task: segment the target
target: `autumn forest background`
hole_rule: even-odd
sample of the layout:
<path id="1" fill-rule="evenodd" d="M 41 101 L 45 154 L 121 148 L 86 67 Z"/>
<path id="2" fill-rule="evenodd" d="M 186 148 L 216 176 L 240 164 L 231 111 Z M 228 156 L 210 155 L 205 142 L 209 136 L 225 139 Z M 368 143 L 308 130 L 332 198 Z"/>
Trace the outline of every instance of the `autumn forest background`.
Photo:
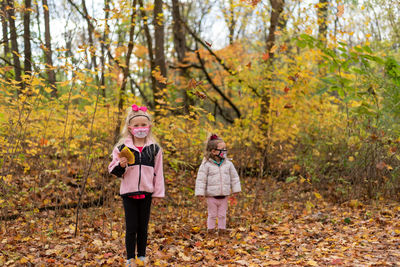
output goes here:
<path id="1" fill-rule="evenodd" d="M 119 180 L 108 173 L 107 166 L 126 113 L 132 104 L 146 105 L 155 119 L 153 131 L 164 151 L 164 166 L 167 195 L 161 204 L 153 208 L 150 222 L 148 254 L 151 266 L 400 266 L 400 2 L 396 0 L 207 0 L 0 0 L 1 35 L 0 42 L 0 266 L 122 266 L 124 262 L 124 217 L 119 193 Z M 228 237 L 206 236 L 206 207 L 194 197 L 194 184 L 197 170 L 202 158 L 205 140 L 210 132 L 219 134 L 227 142 L 228 153 L 240 174 L 243 192 L 236 198 L 230 199 Z"/>

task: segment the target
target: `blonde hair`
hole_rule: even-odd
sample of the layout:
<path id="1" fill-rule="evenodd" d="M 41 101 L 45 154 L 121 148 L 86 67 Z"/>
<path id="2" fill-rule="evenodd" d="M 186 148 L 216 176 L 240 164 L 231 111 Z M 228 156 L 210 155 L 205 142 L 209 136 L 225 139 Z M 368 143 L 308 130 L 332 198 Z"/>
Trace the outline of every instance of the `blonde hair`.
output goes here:
<path id="1" fill-rule="evenodd" d="M 150 114 L 146 111 L 145 112 L 141 110 L 135 111 L 130 107 L 128 110 L 123 127 L 121 131 L 120 137 L 117 143 L 116 143 L 115 147 L 119 147 L 120 145 L 124 144 L 125 139 L 129 138 L 129 137 L 133 139 L 133 135 L 131 133 L 128 128 L 130 121 L 134 118 L 139 116 L 143 116 L 147 118 L 149 121 L 151 126 L 152 124 L 152 118 Z M 156 139 L 154 137 L 152 133 L 151 127 L 150 126 L 149 133 L 146 137 L 145 143 L 146 141 L 146 144 L 149 140 L 155 143 L 156 143 Z"/>
<path id="2" fill-rule="evenodd" d="M 217 149 L 219 144 L 225 141 L 215 134 L 210 134 L 210 135 L 207 139 L 206 147 L 205 148 L 204 157 L 208 160 L 211 156 L 211 151 Z"/>

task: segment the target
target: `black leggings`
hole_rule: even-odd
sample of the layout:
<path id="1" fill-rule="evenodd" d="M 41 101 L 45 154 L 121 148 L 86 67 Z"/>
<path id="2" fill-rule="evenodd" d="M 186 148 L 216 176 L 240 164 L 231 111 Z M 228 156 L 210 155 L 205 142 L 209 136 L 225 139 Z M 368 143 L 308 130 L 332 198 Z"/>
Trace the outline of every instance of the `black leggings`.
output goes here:
<path id="1" fill-rule="evenodd" d="M 137 257 L 145 256 L 146 252 L 147 239 L 148 229 L 148 225 L 150 214 L 151 202 L 152 198 L 151 195 L 146 195 L 145 199 L 135 199 L 127 197 L 123 197 L 123 202 L 125 213 L 126 231 L 125 242 L 127 254 L 127 259 L 135 258 L 135 249 L 137 243 Z"/>

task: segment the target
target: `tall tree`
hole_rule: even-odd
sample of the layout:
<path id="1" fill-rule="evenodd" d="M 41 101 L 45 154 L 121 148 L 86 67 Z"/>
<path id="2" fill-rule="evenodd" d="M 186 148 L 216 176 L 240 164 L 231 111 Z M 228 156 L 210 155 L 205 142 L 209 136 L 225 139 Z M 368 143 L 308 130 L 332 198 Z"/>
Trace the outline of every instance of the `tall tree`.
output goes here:
<path id="1" fill-rule="evenodd" d="M 1 14 L 0 14 L 2 26 L 3 40 L 2 40 L 4 44 L 4 57 L 6 57 L 9 52 L 9 44 L 8 33 L 7 12 L 6 8 L 7 4 L 6 1 L 2 1 L 1 4 Z"/>
<path id="2" fill-rule="evenodd" d="M 319 40 L 320 40 L 325 43 L 326 43 L 327 37 L 327 27 L 328 7 L 329 1 L 327 0 L 319 0 L 318 6 L 317 9 L 318 29 L 318 34 Z"/>
<path id="3" fill-rule="evenodd" d="M 156 93 L 157 92 L 156 81 L 155 76 L 152 74 L 155 69 L 155 63 L 153 49 L 153 43 L 152 38 L 149 27 L 148 26 L 148 17 L 145 11 L 143 0 L 137 0 L 139 1 L 140 9 L 140 13 L 142 20 L 143 24 L 143 28 L 147 46 L 149 58 L 150 66 L 151 73 L 150 74 L 151 83 L 153 95 L 152 107 L 154 107 L 156 101 L 155 101 L 158 96 Z"/>
<path id="4" fill-rule="evenodd" d="M 274 45 L 275 45 L 276 31 L 280 23 L 281 17 L 280 17 L 284 7 L 285 1 L 286 0 L 270 0 L 271 8 L 272 8 L 270 18 L 270 24 L 269 31 L 266 43 L 266 49 L 268 53 L 270 59 L 272 59 L 274 55 L 274 54 L 271 50 Z"/>
<path id="5" fill-rule="evenodd" d="M 270 21 L 270 25 L 266 45 L 266 53 L 268 53 L 268 59 L 265 70 L 268 72 L 272 72 L 274 61 L 273 62 L 274 52 L 271 48 L 275 45 L 276 33 L 278 26 L 279 28 L 281 17 L 281 13 L 283 12 L 285 1 L 283 0 L 270 0 L 271 8 Z M 270 90 L 263 90 L 260 95 L 262 101 L 261 110 L 261 114 L 265 114 L 261 118 L 260 123 L 262 128 L 264 132 L 264 137 L 268 140 L 269 123 L 270 105 L 271 95 Z M 262 169 L 267 169 L 268 165 L 268 156 L 267 158 L 268 144 L 265 149 L 265 155 L 262 161 Z"/>
<path id="6" fill-rule="evenodd" d="M 133 0 L 132 7 L 132 11 L 130 19 L 129 28 L 129 36 L 128 47 L 126 56 L 124 64 L 117 64 L 122 68 L 123 78 L 122 83 L 120 89 L 118 107 L 118 118 L 115 130 L 115 140 L 117 140 L 120 132 L 121 118 L 122 110 L 124 103 L 124 98 L 126 90 L 126 87 L 129 75 L 130 69 L 130 62 L 132 53 L 134 46 L 134 34 L 136 22 L 137 12 L 136 5 L 137 7 L 137 0 Z"/>
<path id="7" fill-rule="evenodd" d="M 229 36 L 228 35 L 229 40 L 229 44 L 232 45 L 234 41 L 234 38 L 235 28 L 238 18 L 235 18 L 235 4 L 233 0 L 229 0 L 228 2 L 229 6 L 227 7 L 223 6 L 225 5 L 225 1 L 222 1 L 222 10 L 224 14 L 225 21 L 226 25 L 227 23 Z"/>
<path id="8" fill-rule="evenodd" d="M 178 61 L 182 63 L 184 62 L 184 60 L 186 52 L 186 35 L 185 28 L 182 24 L 180 10 L 181 4 L 180 6 L 179 0 L 172 0 L 172 9 L 173 23 L 173 27 L 174 47 L 177 54 Z"/>
<path id="9" fill-rule="evenodd" d="M 56 97 L 57 95 L 57 89 L 55 84 L 56 80 L 55 73 L 53 67 L 52 53 L 51 42 L 50 21 L 49 12 L 49 8 L 47 0 L 42 0 L 44 16 L 45 28 L 45 53 L 47 69 L 48 81 L 50 85 L 52 90 L 51 93 L 52 97 Z"/>
<path id="10" fill-rule="evenodd" d="M 18 39 L 17 32 L 15 22 L 15 13 L 14 0 L 8 0 L 8 18 L 10 26 L 10 32 L 11 48 L 13 55 L 13 62 L 15 73 L 15 79 L 18 83 L 20 87 L 21 89 L 22 87 L 21 70 L 21 66 L 19 56 L 18 44 L 17 37 Z M 21 91 L 22 90 L 17 91 L 20 93 Z"/>
<path id="11" fill-rule="evenodd" d="M 100 59 L 101 65 L 101 71 L 100 84 L 102 87 L 102 96 L 106 98 L 105 81 L 105 66 L 106 62 L 105 55 L 106 54 L 105 43 L 106 43 L 108 38 L 109 28 L 108 22 L 110 11 L 110 0 L 104 0 L 104 9 L 105 13 L 104 24 L 104 29 L 101 42 L 102 42 L 101 49 L 101 55 Z"/>
<path id="12" fill-rule="evenodd" d="M 31 0 L 25 0 L 24 21 L 24 72 L 25 74 L 29 74 L 32 70 L 31 57 L 31 46 L 30 39 L 31 41 L 30 24 Z"/>
<path id="13" fill-rule="evenodd" d="M 130 19 L 129 36 L 128 47 L 126 56 L 124 66 L 121 66 L 123 73 L 123 78 L 120 90 L 119 106 L 119 110 L 123 110 L 122 109 L 124 102 L 124 97 L 126 89 L 127 81 L 129 75 L 130 67 L 130 62 L 132 53 L 134 46 L 134 34 L 136 18 L 136 9 L 137 1 L 133 0 L 131 17 Z"/>
<path id="14" fill-rule="evenodd" d="M 185 27 L 182 22 L 181 13 L 180 11 L 181 7 L 179 0 L 172 0 L 172 5 L 173 27 L 173 37 L 175 52 L 176 52 L 180 70 L 179 72 L 181 77 L 189 78 L 189 76 L 186 65 L 189 65 L 185 58 L 186 54 L 186 32 Z M 183 89 L 182 95 L 184 96 L 184 109 L 185 113 L 189 113 L 189 107 L 195 103 L 190 97 L 187 92 L 186 85 Z"/>
<path id="15" fill-rule="evenodd" d="M 90 20 L 90 16 L 87 9 L 85 0 L 83 0 L 81 1 L 83 9 L 83 10 L 86 20 L 88 27 L 88 38 L 90 47 L 89 52 L 90 50 L 91 60 L 91 66 L 93 69 L 95 73 L 97 73 L 97 69 L 96 71 L 97 65 L 97 58 L 95 52 L 94 42 L 93 38 L 94 30 L 95 30 L 93 25 Z M 96 83 L 97 84 L 99 83 L 99 79 L 97 74 L 95 75 Z"/>
<path id="16" fill-rule="evenodd" d="M 165 60 L 164 43 L 164 21 L 163 4 L 163 0 L 154 0 L 154 18 L 153 23 L 154 27 L 155 47 L 155 60 L 154 58 L 155 66 L 155 70 L 160 72 L 163 77 L 167 78 L 167 72 Z M 156 79 L 156 91 L 153 92 L 155 104 L 159 104 L 157 100 L 158 100 L 158 94 L 166 87 L 166 83 L 159 80 L 161 79 Z"/>

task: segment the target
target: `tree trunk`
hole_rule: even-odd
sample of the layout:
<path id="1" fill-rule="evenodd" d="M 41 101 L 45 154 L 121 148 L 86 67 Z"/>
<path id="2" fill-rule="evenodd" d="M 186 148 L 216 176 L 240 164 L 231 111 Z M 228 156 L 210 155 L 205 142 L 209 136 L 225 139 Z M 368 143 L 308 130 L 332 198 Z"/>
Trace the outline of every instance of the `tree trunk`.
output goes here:
<path id="1" fill-rule="evenodd" d="M 115 131 L 115 141 L 117 141 L 119 135 L 121 122 L 121 116 L 122 110 L 124 103 L 124 99 L 129 72 L 130 62 L 133 49 L 134 45 L 134 33 L 136 22 L 136 10 L 137 0 L 133 0 L 132 8 L 132 12 L 130 22 L 129 37 L 128 48 L 125 60 L 125 65 L 122 69 L 123 73 L 123 78 L 122 83 L 120 89 L 120 94 L 118 106 L 118 113 L 119 111 L 118 119 Z"/>
<path id="2" fill-rule="evenodd" d="M 266 45 L 266 49 L 269 55 L 269 59 L 273 58 L 274 54 L 275 53 L 271 52 L 271 48 L 275 45 L 275 33 L 278 27 L 280 19 L 280 16 L 283 11 L 285 0 L 270 0 L 271 8 L 272 8 L 271 12 L 270 21 L 269 33 L 267 39 Z"/>
<path id="3" fill-rule="evenodd" d="M 21 93 L 22 84 L 21 81 L 22 81 L 21 76 L 21 66 L 19 56 L 18 45 L 16 28 L 15 21 L 14 0 L 8 0 L 8 4 L 9 8 L 8 13 L 8 18 L 10 26 L 11 49 L 13 53 L 13 64 L 15 72 L 15 79 L 18 83 L 20 87 L 20 88 L 17 93 Z"/>
<path id="4" fill-rule="evenodd" d="M 178 60 L 180 62 L 184 62 L 184 60 L 186 52 L 186 35 L 184 26 L 181 24 L 180 5 L 179 0 L 172 0 L 172 7 L 173 25 L 174 47 L 177 54 Z"/>
<path id="5" fill-rule="evenodd" d="M 274 52 L 270 50 L 275 44 L 275 33 L 280 23 L 281 17 L 281 13 L 283 12 L 285 1 L 283 0 L 270 0 L 271 5 L 272 9 L 271 11 L 269 32 L 268 34 L 266 46 L 268 55 L 269 55 L 266 67 L 266 71 L 268 72 L 272 71 L 273 67 L 273 62 Z M 263 90 L 261 94 L 261 98 L 262 102 L 261 107 L 261 114 L 265 114 L 261 118 L 260 124 L 261 122 L 260 128 L 263 129 L 264 138 L 266 139 L 265 155 L 263 158 L 262 167 L 263 165 L 264 170 L 267 170 L 269 166 L 268 156 L 269 140 L 269 134 L 270 128 L 269 122 L 270 106 L 271 94 L 270 90 Z"/>
<path id="6" fill-rule="evenodd" d="M 164 45 L 164 24 L 163 1 L 161 0 L 154 0 L 154 18 L 153 23 L 154 27 L 155 47 L 155 60 L 154 58 L 155 66 L 155 70 L 160 72 L 163 77 L 167 78 L 167 72 L 165 60 Z M 160 79 L 156 79 L 156 91 L 153 92 L 154 100 L 155 104 L 161 104 L 156 101 L 160 98 L 159 93 L 166 87 L 166 83 L 158 80 Z"/>
<path id="7" fill-rule="evenodd" d="M 186 51 L 186 33 L 184 25 L 182 25 L 182 21 L 180 11 L 180 6 L 179 0 L 172 0 L 172 9 L 173 23 L 173 27 L 174 47 L 177 54 L 178 62 L 180 65 L 184 65 L 188 63 L 185 59 Z M 190 97 L 185 86 L 182 91 L 182 94 L 184 98 L 184 112 L 187 113 L 189 112 L 189 107 L 195 103 Z M 189 78 L 189 76 L 186 68 L 181 68 L 179 72 L 182 77 Z"/>
<path id="8" fill-rule="evenodd" d="M 151 74 L 155 69 L 155 64 L 153 50 L 152 38 L 150 32 L 148 25 L 148 18 L 144 8 L 143 0 L 139 0 L 140 7 L 141 17 L 143 21 L 143 27 L 146 39 L 147 47 L 149 55 L 150 68 L 151 72 L 150 76 L 151 78 L 151 82 L 153 95 L 152 108 L 155 106 L 156 100 L 158 96 L 156 93 L 157 92 L 156 81 L 155 77 Z"/>
<path id="9" fill-rule="evenodd" d="M 2 28 L 4 47 L 4 56 L 6 59 L 9 52 L 9 46 L 8 31 L 7 14 L 6 5 L 7 5 L 6 1 L 2 1 L 1 4 L 1 12 L 0 16 L 1 18 Z"/>
<path id="10" fill-rule="evenodd" d="M 30 39 L 31 41 L 30 24 L 30 18 L 31 0 L 25 0 L 24 22 L 24 73 L 26 74 L 30 74 L 32 70 L 31 57 L 31 46 Z"/>
<path id="11" fill-rule="evenodd" d="M 45 53 L 47 69 L 48 81 L 52 89 L 51 94 L 52 97 L 57 97 L 57 89 L 55 84 L 56 80 L 55 73 L 53 69 L 52 53 L 51 46 L 51 39 L 50 24 L 49 9 L 47 0 L 42 0 L 44 16 L 45 30 Z"/>
<path id="12" fill-rule="evenodd" d="M 86 5 L 86 1 L 84 0 L 81 1 L 82 5 L 84 14 L 87 22 L 88 28 L 88 36 L 90 49 L 89 49 L 91 57 L 91 66 L 96 74 L 95 75 L 96 84 L 98 85 L 99 83 L 99 79 L 97 73 L 97 58 L 95 53 L 93 35 L 94 31 L 94 27 L 90 20 L 90 15 L 89 17 L 88 11 Z"/>
<path id="13" fill-rule="evenodd" d="M 125 65 L 123 68 L 123 79 L 120 90 L 120 95 L 119 110 L 122 110 L 124 97 L 126 89 L 127 81 L 129 74 L 131 55 L 133 50 L 134 44 L 134 33 L 136 17 L 136 7 L 137 1 L 135 0 L 133 2 L 132 12 L 130 22 L 129 38 L 127 54 L 126 53 Z"/>
<path id="14" fill-rule="evenodd" d="M 318 23 L 318 36 L 319 40 L 326 44 L 327 38 L 327 23 L 328 11 L 328 7 L 329 1 L 327 0 L 319 0 L 317 15 Z"/>
<path id="15" fill-rule="evenodd" d="M 270 0 L 270 2 L 272 10 L 271 9 L 270 24 L 269 31 L 266 44 L 266 49 L 269 56 L 268 59 L 268 67 L 272 67 L 273 62 L 272 60 L 274 56 L 274 52 L 270 50 L 272 49 L 272 48 L 275 44 L 275 33 L 280 22 L 280 16 L 283 11 L 285 0 Z M 262 99 L 263 103 L 261 107 L 261 109 L 263 114 L 267 114 L 269 113 L 270 101 L 270 96 L 269 92 L 264 92 L 262 95 Z M 265 123 L 266 125 L 266 120 Z"/>
<path id="16" fill-rule="evenodd" d="M 234 41 L 234 32 L 236 23 L 236 19 L 234 17 L 234 5 L 233 0 L 229 0 L 229 22 L 228 26 L 229 30 L 229 44 L 232 45 Z"/>
<path id="17" fill-rule="evenodd" d="M 108 23 L 107 19 L 108 20 L 110 12 L 110 0 L 106 0 L 104 1 L 105 19 L 104 31 L 103 33 L 102 40 L 103 44 L 101 46 L 101 55 L 100 59 L 101 63 L 101 73 L 100 84 L 102 87 L 102 95 L 105 99 L 106 96 L 105 83 L 105 42 L 107 41 L 109 29 Z"/>

